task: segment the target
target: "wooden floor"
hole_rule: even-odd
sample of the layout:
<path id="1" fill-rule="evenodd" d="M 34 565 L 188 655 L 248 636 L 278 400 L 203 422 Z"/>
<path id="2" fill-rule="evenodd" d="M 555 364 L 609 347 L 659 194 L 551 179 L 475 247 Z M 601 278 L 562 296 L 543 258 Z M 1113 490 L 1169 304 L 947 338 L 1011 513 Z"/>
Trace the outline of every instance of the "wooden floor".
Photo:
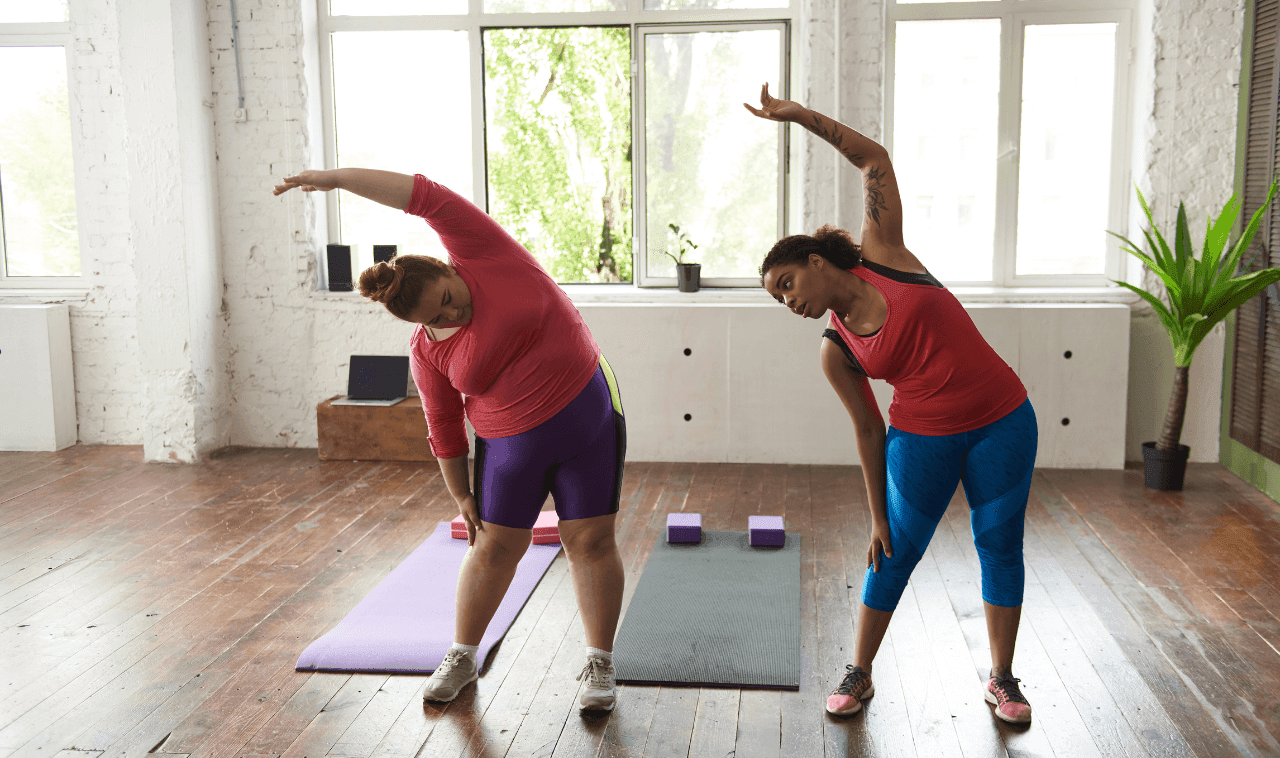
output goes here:
<path id="1" fill-rule="evenodd" d="M 301 756 L 938 756 L 1280 756 L 1280 508 L 1219 465 L 1193 465 L 1183 493 L 1145 491 L 1140 471 L 1039 470 L 1035 474 L 1026 531 L 1027 589 L 1015 670 L 1036 712 L 1030 728 L 1011 728 L 994 719 L 979 690 L 989 662 L 978 584 L 978 564 L 960 491 L 900 604 L 875 667 L 876 695 L 856 718 L 831 719 L 821 707 L 849 661 L 869 522 L 860 470 L 851 466 L 628 463 L 618 530 L 631 590 L 670 511 L 701 511 L 705 528 L 743 530 L 749 513 L 779 513 L 803 539 L 803 673 L 799 692 L 681 687 L 621 687 L 615 712 L 584 718 L 575 707 L 584 643 L 563 555 L 554 562 L 477 683 L 450 705 L 423 707 L 420 676 L 301 674 L 292 668 L 302 648 L 335 624 L 440 522 L 456 513 L 434 464 L 319 462 L 314 450 L 242 450 L 198 466 L 143 464 L 139 448 L 77 446 L 59 453 L 0 453 L 0 757 L 100 755 Z"/>

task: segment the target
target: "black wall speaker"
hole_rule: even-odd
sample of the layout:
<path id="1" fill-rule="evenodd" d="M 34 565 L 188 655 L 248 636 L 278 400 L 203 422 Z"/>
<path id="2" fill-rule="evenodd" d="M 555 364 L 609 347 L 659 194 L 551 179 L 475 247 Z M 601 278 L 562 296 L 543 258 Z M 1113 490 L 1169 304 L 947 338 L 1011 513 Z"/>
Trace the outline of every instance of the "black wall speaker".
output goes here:
<path id="1" fill-rule="evenodd" d="M 352 267 L 352 245 L 328 244 L 327 249 L 328 279 L 328 291 L 337 291 L 348 292 L 353 290 Z"/>
<path id="2" fill-rule="evenodd" d="M 373 245 L 373 260 L 375 265 L 380 262 L 388 262 L 397 255 L 397 245 Z"/>

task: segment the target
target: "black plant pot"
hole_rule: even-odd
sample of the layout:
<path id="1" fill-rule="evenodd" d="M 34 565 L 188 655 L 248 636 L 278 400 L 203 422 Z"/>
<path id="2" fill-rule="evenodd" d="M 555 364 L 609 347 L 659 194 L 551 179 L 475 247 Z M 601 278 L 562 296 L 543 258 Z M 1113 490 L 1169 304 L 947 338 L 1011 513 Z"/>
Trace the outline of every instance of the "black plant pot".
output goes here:
<path id="1" fill-rule="evenodd" d="M 1179 491 L 1183 489 L 1184 477 L 1190 449 L 1187 445 L 1179 444 L 1177 451 L 1163 451 L 1155 449 L 1156 442 L 1143 442 L 1145 486 L 1150 489 Z"/>
<path id="2" fill-rule="evenodd" d="M 677 279 L 679 291 L 684 292 L 698 292 L 700 285 L 700 264 L 692 263 L 682 263 L 677 265 Z"/>

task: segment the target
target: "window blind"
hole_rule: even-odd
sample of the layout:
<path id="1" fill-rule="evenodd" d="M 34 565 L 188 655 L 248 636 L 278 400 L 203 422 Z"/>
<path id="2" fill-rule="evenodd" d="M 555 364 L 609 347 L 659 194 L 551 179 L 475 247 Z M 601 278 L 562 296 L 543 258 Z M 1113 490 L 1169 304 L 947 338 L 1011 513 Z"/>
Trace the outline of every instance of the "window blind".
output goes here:
<path id="1" fill-rule="evenodd" d="M 1231 438 L 1280 464 L 1280 305 L 1274 292 L 1265 292 L 1244 303 L 1236 312 L 1230 427 Z M 1277 63 L 1277 46 L 1280 41 L 1280 0 L 1257 0 L 1253 36 L 1244 179 L 1243 214 L 1246 223 L 1263 203 L 1276 169 L 1280 92 L 1280 67 Z M 1280 265 L 1280 200 L 1276 200 L 1268 209 L 1251 249 L 1243 255 L 1242 263 L 1249 272 Z"/>

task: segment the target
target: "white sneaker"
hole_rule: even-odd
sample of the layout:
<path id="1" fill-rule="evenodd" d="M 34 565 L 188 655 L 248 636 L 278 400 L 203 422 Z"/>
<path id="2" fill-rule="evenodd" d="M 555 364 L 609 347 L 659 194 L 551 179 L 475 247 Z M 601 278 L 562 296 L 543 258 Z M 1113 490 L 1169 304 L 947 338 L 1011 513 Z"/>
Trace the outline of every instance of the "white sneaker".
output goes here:
<path id="1" fill-rule="evenodd" d="M 450 649 L 446 654 L 444 659 L 427 681 L 423 693 L 423 701 L 449 702 L 456 698 L 461 689 L 478 678 L 478 666 L 473 656 L 461 650 Z"/>
<path id="2" fill-rule="evenodd" d="M 576 679 L 581 681 L 585 675 L 588 684 L 580 699 L 580 707 L 584 710 L 599 710 L 612 711 L 616 702 L 615 672 L 611 662 L 597 656 L 589 655 L 585 666 Z"/>

